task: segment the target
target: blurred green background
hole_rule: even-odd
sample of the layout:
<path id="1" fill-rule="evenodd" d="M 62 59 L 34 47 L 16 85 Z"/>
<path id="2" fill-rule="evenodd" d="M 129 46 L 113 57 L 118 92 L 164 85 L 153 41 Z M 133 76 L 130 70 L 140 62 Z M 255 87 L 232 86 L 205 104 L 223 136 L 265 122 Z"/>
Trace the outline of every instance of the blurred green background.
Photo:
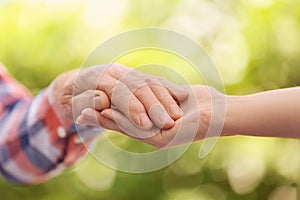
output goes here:
<path id="1" fill-rule="evenodd" d="M 89 54 L 102 42 L 116 34 L 136 28 L 147 27 L 164 27 L 183 33 L 203 46 L 216 64 L 225 84 L 226 94 L 247 94 L 267 90 L 300 85 L 300 0 L 209 0 L 109 0 L 75 0 L 19 1 L 1 0 L 0 5 L 0 60 L 19 81 L 23 83 L 35 94 L 47 86 L 58 74 L 73 68 L 79 68 Z M 171 200 L 175 199 L 226 200 L 299 200 L 300 166 L 300 140 L 247 137 L 221 138 L 214 149 L 205 159 L 199 160 L 198 153 L 201 142 L 194 143 L 180 159 L 171 165 L 161 170 L 144 174 L 131 174 L 118 172 L 105 166 L 88 156 L 62 174 L 41 185 L 20 187 L 12 185 L 4 180 L 0 180 L 0 199 L 6 200 L 59 199 L 65 200 L 98 199 L 144 199 Z M 149 62 L 160 61 L 169 65 L 183 65 L 181 61 L 175 62 L 173 57 L 155 52 L 141 52 L 119 60 L 124 64 L 134 67 Z M 135 152 L 155 149 L 113 132 L 105 132 L 121 148 Z M 201 83 L 193 73 L 188 71 L 188 66 L 178 70 L 190 83 Z"/>

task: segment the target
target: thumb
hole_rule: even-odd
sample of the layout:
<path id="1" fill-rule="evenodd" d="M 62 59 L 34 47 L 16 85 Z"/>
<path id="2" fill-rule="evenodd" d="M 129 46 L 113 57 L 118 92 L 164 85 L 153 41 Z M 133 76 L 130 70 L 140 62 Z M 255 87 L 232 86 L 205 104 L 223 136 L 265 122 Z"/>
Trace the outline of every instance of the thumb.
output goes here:
<path id="1" fill-rule="evenodd" d="M 110 107 L 110 101 L 106 93 L 100 90 L 88 90 L 78 95 L 73 97 L 72 102 L 73 119 L 77 119 L 80 114 L 81 114 L 83 110 L 89 108 L 100 111 L 102 110 Z"/>
<path id="2" fill-rule="evenodd" d="M 161 80 L 160 78 L 161 83 L 165 86 L 174 99 L 176 99 L 180 102 L 186 100 L 189 95 L 189 91 L 182 86 L 177 85 L 167 80 L 162 78 Z"/>

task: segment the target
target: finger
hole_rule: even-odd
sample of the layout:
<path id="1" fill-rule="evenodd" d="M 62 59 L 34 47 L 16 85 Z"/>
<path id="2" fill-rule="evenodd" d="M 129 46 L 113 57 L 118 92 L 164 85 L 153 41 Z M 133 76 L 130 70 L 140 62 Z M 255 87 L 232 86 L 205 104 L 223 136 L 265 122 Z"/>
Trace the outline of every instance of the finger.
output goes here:
<path id="1" fill-rule="evenodd" d="M 87 68 L 83 68 L 79 71 L 73 84 L 73 95 L 77 95 L 85 91 L 90 90 L 96 90 L 98 81 L 99 80 L 103 77 L 105 72 L 108 67 L 107 65 L 97 65 L 95 66 L 91 66 Z"/>
<path id="2" fill-rule="evenodd" d="M 109 63 L 106 71 L 110 76 L 115 78 L 119 80 L 123 75 L 127 73 L 131 70 L 133 69 L 130 68 L 125 66 L 118 63 L 110 63 L 110 65 Z"/>
<path id="3" fill-rule="evenodd" d="M 172 97 L 180 102 L 186 100 L 189 94 L 188 90 L 186 90 L 183 86 L 179 86 L 163 78 L 159 78 L 160 82 L 166 87 L 168 91 L 172 96 Z"/>
<path id="4" fill-rule="evenodd" d="M 95 109 L 100 111 L 106 109 L 110 107 L 110 100 L 108 96 L 107 97 L 106 93 L 100 90 L 96 90 L 95 93 L 94 102 L 93 100 L 94 106 Z"/>
<path id="5" fill-rule="evenodd" d="M 110 98 L 111 100 L 112 105 L 114 105 L 119 110 L 123 113 L 135 124 L 139 127 L 145 129 L 145 130 L 150 129 L 153 125 L 148 116 L 143 104 L 137 99 L 126 85 L 113 77 L 108 76 L 102 79 L 99 83 L 99 87 L 100 89 L 105 91 Z"/>
<path id="6" fill-rule="evenodd" d="M 150 75 L 148 74 L 144 74 L 136 70 L 135 70 L 130 73 L 134 73 L 134 75 L 142 80 L 148 80 L 145 82 L 160 83 L 168 90 L 168 91 L 170 95 L 172 95 L 173 98 L 179 101 L 184 101 L 188 96 L 189 92 L 182 87 L 183 86 L 179 86 L 171 82 L 164 78 L 157 76 Z"/>
<path id="7" fill-rule="evenodd" d="M 95 126 L 96 123 L 96 126 L 111 130 L 120 131 L 120 129 L 115 122 L 109 119 L 104 116 L 99 112 L 89 108 L 84 110 L 83 109 L 82 116 L 86 119 L 88 119 L 91 123 L 92 125 L 90 126 Z"/>
<path id="8" fill-rule="evenodd" d="M 132 113 L 130 118 L 136 123 L 140 126 L 143 122 L 149 124 L 148 118 L 142 110 L 136 101 L 135 97 L 127 97 L 131 96 L 130 92 L 138 99 L 147 111 L 150 118 L 155 125 L 161 128 L 167 129 L 171 128 L 174 124 L 174 120 L 172 118 L 144 80 L 145 79 L 149 79 L 153 76 L 148 76 L 136 70 L 128 68 L 124 66 L 117 64 L 113 64 L 107 69 L 107 73 L 111 76 L 105 77 L 107 79 L 102 81 L 106 84 L 105 88 L 112 100 L 113 104 L 119 104 L 115 106 L 126 115 L 130 116 L 127 112 Z M 125 108 L 120 107 L 120 104 L 126 107 L 130 110 L 126 112 Z M 118 80 L 124 83 L 124 85 L 120 84 L 116 85 Z M 128 105 L 124 104 L 124 99 L 128 99 Z M 136 111 L 143 113 L 142 115 L 136 115 Z M 174 119 L 178 118 L 175 114 Z M 112 91 L 115 96 L 116 98 L 112 95 Z M 127 87 L 131 91 L 127 91 Z M 153 126 L 149 126 L 148 129 L 152 127 Z M 155 109 L 152 107 L 155 106 Z"/>
<path id="9" fill-rule="evenodd" d="M 82 115 L 80 115 L 76 120 L 76 124 L 88 126 L 99 127 L 99 124 L 93 120 L 91 120 L 88 118 Z"/>
<path id="10" fill-rule="evenodd" d="M 150 84 L 151 89 L 157 98 L 161 103 L 167 111 L 170 116 L 171 116 L 173 120 L 175 120 L 179 119 L 182 115 L 182 111 L 175 100 L 171 96 L 166 88 L 160 84 L 155 83 L 151 83 L 153 84 Z"/>
<path id="11" fill-rule="evenodd" d="M 145 139 L 153 136 L 156 135 L 159 129 L 157 128 L 153 128 L 150 130 L 144 130 L 140 129 L 133 124 L 128 120 L 126 116 L 119 112 L 115 110 L 111 109 L 106 109 L 102 111 L 101 114 L 115 122 L 119 128 L 120 128 L 122 133 L 135 139 L 141 140 L 142 141 Z"/>
<path id="12" fill-rule="evenodd" d="M 114 105 L 139 127 L 146 129 L 150 129 L 152 126 L 152 122 L 151 122 L 143 105 L 137 98 L 133 96 L 130 90 L 125 85 L 121 85 L 121 90 L 116 90 L 116 86 L 121 84 L 119 80 L 121 76 L 129 71 L 129 68 L 115 63 L 110 64 L 106 65 L 104 72 L 102 73 L 97 82 L 98 82 L 97 88 L 104 90 L 111 100 L 111 103 Z"/>
<path id="13" fill-rule="evenodd" d="M 145 80 L 141 79 L 137 73 L 136 69 L 135 71 L 131 71 L 125 75 L 120 79 L 130 90 L 136 97 L 144 106 L 150 118 L 154 124 L 160 128 L 168 129 L 172 127 L 174 125 L 174 121 L 166 110 L 150 87 Z M 157 110 L 157 112 L 151 112 L 152 107 L 155 106 Z M 170 94 L 170 98 L 172 98 Z"/>
<path id="14" fill-rule="evenodd" d="M 98 110 L 102 110 L 110 107 L 110 101 L 108 97 L 103 91 L 97 90 L 88 90 L 72 98 L 72 106 L 73 116 L 75 120 L 85 108 L 92 108 Z"/>
<path id="15" fill-rule="evenodd" d="M 176 124 L 171 129 L 167 130 L 163 130 L 162 129 L 161 134 L 158 134 L 153 137 L 148 139 L 148 143 L 156 144 L 157 147 L 162 148 L 166 148 L 183 144 L 191 143 L 197 139 L 198 132 L 203 130 L 200 130 L 200 121 L 198 111 L 194 111 L 194 108 L 193 110 L 184 115 L 183 117 L 176 121 Z M 193 104 L 193 105 L 197 107 L 197 104 Z"/>
<path id="16" fill-rule="evenodd" d="M 130 73 L 141 80 L 145 80 L 146 82 L 150 87 L 150 88 L 159 102 L 163 105 L 169 116 L 174 120 L 175 120 L 179 119 L 182 115 L 182 111 L 179 106 L 178 106 L 176 101 L 177 97 L 172 97 L 177 95 L 172 91 L 170 93 L 166 86 L 159 81 L 163 78 L 153 76 L 147 74 L 147 75 L 135 70 Z M 188 96 L 185 96 L 186 91 L 178 86 L 167 81 L 167 80 L 163 79 L 164 82 L 176 89 L 180 91 L 180 94 L 177 90 L 176 92 L 179 96 L 178 99 L 182 100 Z M 171 128 L 173 126 L 171 126 L 167 128 Z"/>

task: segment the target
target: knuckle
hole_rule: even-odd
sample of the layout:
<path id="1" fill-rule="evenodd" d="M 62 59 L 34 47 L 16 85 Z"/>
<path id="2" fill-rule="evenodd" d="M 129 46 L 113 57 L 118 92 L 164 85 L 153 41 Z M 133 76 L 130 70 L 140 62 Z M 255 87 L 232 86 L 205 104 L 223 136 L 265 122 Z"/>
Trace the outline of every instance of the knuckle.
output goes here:
<path id="1" fill-rule="evenodd" d="M 154 102 L 155 98 L 154 99 L 153 94 L 150 88 L 146 85 L 142 86 L 138 88 L 135 90 L 134 90 L 133 94 L 139 99 L 147 99 L 148 101 L 153 100 Z"/>
<path id="2" fill-rule="evenodd" d="M 102 86 L 105 88 L 105 92 L 106 92 L 108 96 L 112 97 L 114 95 L 118 94 L 118 92 L 115 92 L 117 88 L 117 85 L 109 83 L 107 83 Z"/>
<path id="3" fill-rule="evenodd" d="M 159 99 L 163 100 L 167 100 L 170 101 L 171 100 L 171 96 L 170 95 L 167 91 L 164 91 L 159 93 L 156 95 L 160 98 Z"/>
<path id="4" fill-rule="evenodd" d="M 116 63 L 112 63 L 108 65 L 107 70 L 108 74 L 109 74 L 114 77 L 119 76 L 124 73 L 124 66 L 120 64 Z"/>
<path id="5" fill-rule="evenodd" d="M 112 101 L 120 101 L 120 100 L 124 101 L 128 100 L 133 96 L 130 92 L 119 85 L 119 86 L 117 85 L 113 85 L 115 86 L 110 86 L 110 88 L 108 88 L 108 93 L 111 98 L 112 99 L 114 100 Z"/>
<path id="6" fill-rule="evenodd" d="M 120 64 L 116 63 L 110 63 L 108 64 L 109 68 L 119 68 L 120 66 Z"/>
<path id="7" fill-rule="evenodd" d="M 143 74 L 139 71 L 135 69 L 130 69 L 129 74 L 130 72 L 130 75 L 140 78 L 144 78 Z"/>
<path id="8" fill-rule="evenodd" d="M 146 82 L 152 86 L 161 87 L 163 86 L 159 79 L 151 77 L 147 77 L 145 80 Z"/>
<path id="9" fill-rule="evenodd" d="M 145 88 L 147 84 L 144 80 L 137 79 L 135 80 L 128 81 L 128 86 L 131 91 L 136 91 L 145 89 Z"/>
<path id="10" fill-rule="evenodd" d="M 150 94 L 141 89 L 139 89 L 135 91 L 134 94 L 138 99 L 147 99 L 147 98 L 149 95 Z"/>

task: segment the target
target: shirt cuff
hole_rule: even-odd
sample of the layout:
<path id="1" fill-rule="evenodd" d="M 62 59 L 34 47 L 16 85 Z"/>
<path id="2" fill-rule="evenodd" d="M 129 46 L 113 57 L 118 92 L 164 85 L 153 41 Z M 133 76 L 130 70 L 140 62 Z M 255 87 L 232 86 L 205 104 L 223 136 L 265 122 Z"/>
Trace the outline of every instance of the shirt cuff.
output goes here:
<path id="1" fill-rule="evenodd" d="M 50 102 L 49 97 L 49 89 L 46 89 L 43 96 L 42 104 L 44 108 L 48 108 L 44 112 L 47 125 L 52 135 L 51 136 L 54 141 L 62 142 L 66 143 L 64 157 L 62 163 L 63 165 L 68 166 L 72 164 L 84 155 L 85 155 L 88 150 L 88 148 L 93 142 L 97 135 L 104 130 L 101 128 L 97 128 L 79 125 L 74 123 L 72 124 L 67 123 L 63 123 L 61 119 L 57 115 L 53 106 Z"/>

